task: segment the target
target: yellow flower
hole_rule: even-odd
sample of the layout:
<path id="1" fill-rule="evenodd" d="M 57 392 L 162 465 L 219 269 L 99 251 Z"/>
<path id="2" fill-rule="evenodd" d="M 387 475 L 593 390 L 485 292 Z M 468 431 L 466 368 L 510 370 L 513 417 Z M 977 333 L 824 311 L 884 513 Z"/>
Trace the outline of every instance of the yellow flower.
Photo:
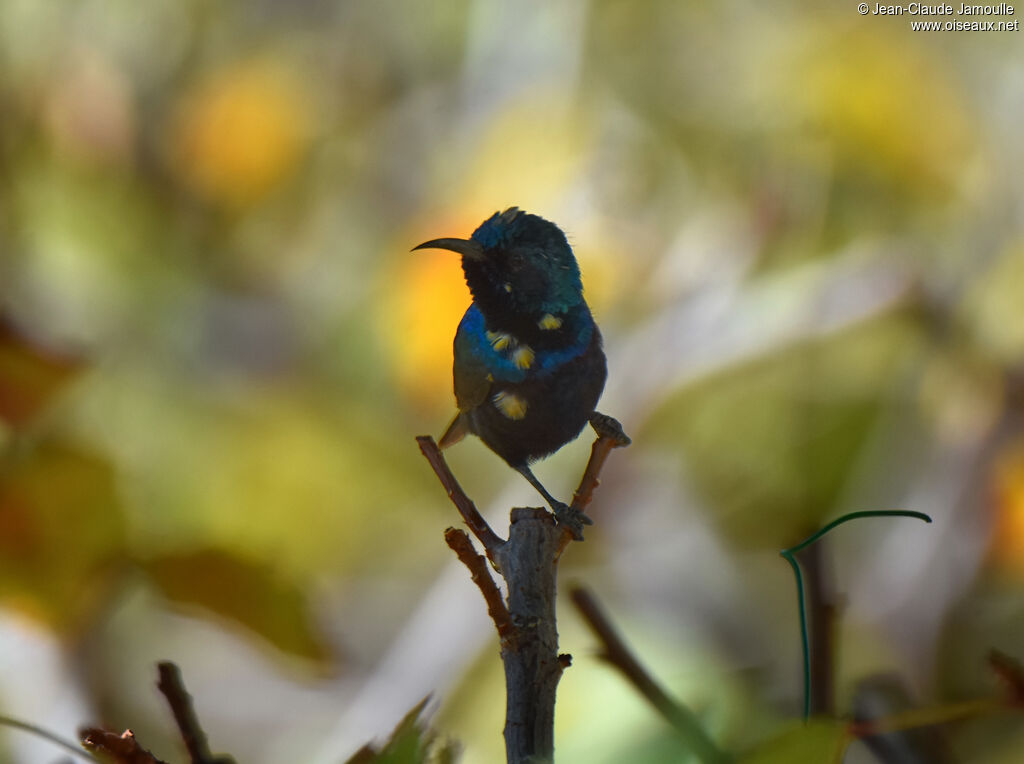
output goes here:
<path id="1" fill-rule="evenodd" d="M 306 147 L 310 124 L 309 104 L 298 85 L 281 67 L 269 62 L 245 62 L 214 72 L 187 92 L 179 104 L 170 137 L 169 157 L 174 171 L 193 192 L 205 199 L 233 207 L 244 206 L 258 200 L 284 181 L 296 166 Z"/>
<path id="2" fill-rule="evenodd" d="M 993 478 L 993 492 L 997 511 L 996 528 L 993 534 L 993 546 L 992 551 L 996 562 L 1017 576 L 1024 577 L 1024 442 L 1020 442 L 1003 453 L 996 462 Z"/>
<path id="3" fill-rule="evenodd" d="M 417 227 L 421 234 L 407 236 L 401 246 L 396 245 L 397 256 L 392 267 L 385 269 L 377 304 L 380 310 L 379 324 L 400 389 L 417 404 L 441 408 L 454 405 L 452 386 L 453 339 L 458 325 L 471 300 L 461 267 L 460 257 L 454 253 L 434 250 L 408 252 L 409 245 L 438 235 L 469 236 L 473 224 L 435 223 Z"/>

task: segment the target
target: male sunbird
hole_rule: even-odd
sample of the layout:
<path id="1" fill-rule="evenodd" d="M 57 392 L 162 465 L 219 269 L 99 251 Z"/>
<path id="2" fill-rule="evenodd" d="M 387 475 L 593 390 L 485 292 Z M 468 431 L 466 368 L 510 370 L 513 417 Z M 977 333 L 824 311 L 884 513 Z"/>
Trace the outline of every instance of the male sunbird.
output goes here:
<path id="1" fill-rule="evenodd" d="M 467 434 L 474 434 L 530 482 L 551 506 L 557 520 L 579 538 L 587 518 L 554 498 L 531 472 L 530 463 L 554 452 L 578 436 L 592 416 L 608 375 L 601 336 L 583 296 L 579 267 L 563 232 L 553 223 L 513 207 L 484 220 L 469 239 L 445 238 L 426 241 L 413 249 L 443 249 L 458 252 L 473 301 L 460 322 L 454 341 L 454 389 L 458 411 L 438 444 L 442 449 L 457 443 Z"/>

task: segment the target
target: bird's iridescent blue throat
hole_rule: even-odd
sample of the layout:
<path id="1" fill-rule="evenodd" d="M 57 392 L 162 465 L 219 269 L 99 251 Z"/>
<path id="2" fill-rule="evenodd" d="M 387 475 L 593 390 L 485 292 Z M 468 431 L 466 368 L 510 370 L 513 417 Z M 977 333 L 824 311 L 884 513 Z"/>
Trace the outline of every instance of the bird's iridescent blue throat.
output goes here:
<path id="1" fill-rule="evenodd" d="M 484 361 L 496 379 L 512 382 L 524 381 L 529 374 L 536 378 L 542 378 L 554 373 L 564 364 L 584 352 L 590 344 L 596 326 L 585 303 L 576 306 L 567 313 L 563 323 L 565 338 L 555 347 L 546 348 L 543 341 L 527 345 L 510 336 L 490 331 L 483 315 L 475 304 L 471 305 L 464 315 L 456 334 L 465 338 L 465 351 Z M 532 360 L 528 365 L 523 361 L 521 352 L 517 361 L 517 351 L 527 346 L 532 353 Z M 541 330 L 537 333 L 543 338 L 544 331 L 552 335 L 551 330 Z"/>
<path id="2" fill-rule="evenodd" d="M 512 207 L 485 220 L 468 239 L 444 238 L 425 242 L 414 249 L 437 248 L 458 252 L 473 301 L 457 328 L 454 344 L 454 388 L 458 412 L 438 444 L 443 448 L 458 442 L 467 434 L 476 434 L 487 446 L 528 479 L 562 518 L 569 509 L 552 497 L 533 475 L 528 465 L 576 438 L 593 413 L 605 383 L 606 367 L 601 335 L 584 298 L 580 271 L 573 252 L 563 232 L 555 224 Z"/>

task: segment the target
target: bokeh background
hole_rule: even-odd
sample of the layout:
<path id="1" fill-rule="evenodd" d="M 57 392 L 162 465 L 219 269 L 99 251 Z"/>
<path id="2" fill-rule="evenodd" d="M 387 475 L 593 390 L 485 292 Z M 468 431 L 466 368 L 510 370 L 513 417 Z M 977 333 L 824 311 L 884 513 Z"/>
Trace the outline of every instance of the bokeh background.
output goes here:
<path id="1" fill-rule="evenodd" d="M 838 601 L 836 713 L 849 714 L 860 682 L 883 673 L 923 704 L 945 704 L 998 692 L 984 655 L 994 647 L 1024 660 L 1024 50 L 1020 33 L 911 32 L 907 18 L 861 17 L 850 2 L 522 2 L 107 0 L 2 0 L 0 21 L 0 711 L 70 737 L 83 722 L 133 729 L 145 745 L 171 761 L 182 755 L 154 685 L 156 660 L 178 661 L 214 747 L 253 764 L 341 762 L 366 741 L 383 738 L 428 693 L 429 723 L 442 740 L 458 740 L 466 763 L 500 761 L 504 697 L 496 641 L 478 593 L 441 539 L 456 517 L 412 438 L 442 431 L 452 412 L 450 341 L 468 298 L 455 255 L 408 250 L 427 237 L 466 236 L 491 213 L 515 204 L 563 226 L 581 262 L 588 297 L 605 334 L 611 373 L 601 409 L 621 419 L 635 445 L 612 456 L 592 510 L 598 524 L 562 558 L 561 579 L 591 585 L 646 663 L 730 750 L 745 751 L 788 731 L 801 710 L 800 647 L 792 573 L 777 553 L 844 511 L 902 508 L 928 512 L 936 522 L 867 519 L 822 541 L 822 557 Z M 625 682 L 596 659 L 596 642 L 563 597 L 560 641 L 576 660 L 559 685 L 557 751 L 564 762 L 686 761 L 683 746 Z M 474 440 L 449 452 L 455 474 L 500 527 L 510 506 L 537 503 L 531 488 Z M 964 762 L 1020 762 L 1024 728 L 1013 716 L 978 720 L 948 729 L 948 749 Z M 590 450 L 586 436 L 538 468 L 554 493 L 568 495 Z M 57 762 L 60 751 L 23 733 L 0 729 L 0 762 Z M 859 743 L 846 761 L 872 761 Z"/>

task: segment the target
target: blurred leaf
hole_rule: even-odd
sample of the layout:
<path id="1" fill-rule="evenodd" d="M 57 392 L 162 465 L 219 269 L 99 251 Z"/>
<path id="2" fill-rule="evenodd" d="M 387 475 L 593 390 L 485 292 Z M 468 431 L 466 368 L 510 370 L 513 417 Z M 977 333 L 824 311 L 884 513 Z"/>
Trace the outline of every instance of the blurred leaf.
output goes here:
<path id="1" fill-rule="evenodd" d="M 26 307 L 35 310 L 28 317 L 36 324 L 95 349 L 106 339 L 122 351 L 131 346 L 124 329 L 131 325 L 133 338 L 158 330 L 167 319 L 163 301 L 184 288 L 196 289 L 184 260 L 172 257 L 186 237 L 167 215 L 159 187 L 139 182 L 124 170 L 101 172 L 74 164 L 58 162 L 52 152 L 26 151 L 19 156 L 12 208 L 19 222 L 20 246 L 15 250 L 18 285 L 34 296 Z"/>
<path id="2" fill-rule="evenodd" d="M 843 720 L 821 719 L 813 719 L 807 723 L 797 723 L 757 748 L 756 750 L 740 759 L 741 764 L 834 764 L 838 764 L 849 741 L 846 724 Z"/>
<path id="3" fill-rule="evenodd" d="M 35 617 L 62 631 L 73 630 L 99 607 L 106 579 L 102 574 L 122 552 L 124 543 L 123 519 L 116 494 L 114 470 L 104 458 L 66 444 L 46 443 L 23 456 L 11 457 L 0 469 L 0 599 L 7 605 Z"/>
<path id="4" fill-rule="evenodd" d="M 1021 300 L 1021 286 L 1024 282 L 1024 242 L 1016 241 L 987 267 L 983 273 L 972 283 L 961 311 L 964 321 L 980 346 L 991 354 L 996 360 L 1011 366 L 1019 364 L 1024 356 L 1024 304 Z"/>
<path id="5" fill-rule="evenodd" d="M 845 23 L 808 26 L 807 45 L 792 45 L 797 54 L 779 67 L 783 75 L 781 98 L 804 127 L 810 126 L 817 135 L 827 140 L 849 177 L 870 176 L 921 195 L 939 195 L 953 189 L 975 147 L 972 127 L 956 78 L 927 47 L 915 45 L 905 35 L 882 32 L 875 23 L 852 29 Z"/>
<path id="6" fill-rule="evenodd" d="M 825 342 L 811 343 L 715 376 L 682 392 L 649 419 L 649 439 L 682 449 L 692 480 L 709 499 L 722 528 L 735 539 L 760 546 L 787 546 L 830 512 L 855 465 L 890 388 L 892 375 L 912 340 L 901 321 L 886 319 L 848 332 Z"/>
<path id="7" fill-rule="evenodd" d="M 951 610 L 937 642 L 936 667 L 937 696 L 941 698 L 1005 697 L 1007 693 L 1004 679 L 984 665 L 984 656 L 997 650 L 1019 661 L 1024 655 L 1020 638 L 1024 631 L 1024 601 L 1018 577 L 993 570 L 989 575 L 978 578 Z M 1019 725 L 1019 720 L 1006 719 Z"/>
<path id="8" fill-rule="evenodd" d="M 953 444 L 974 444 L 991 429 L 1002 415 L 1006 392 L 1005 372 L 974 347 L 966 344 L 956 344 L 936 348 L 922 365 L 918 391 L 918 403 L 923 422 L 928 425 L 935 442 Z"/>
<path id="9" fill-rule="evenodd" d="M 429 761 L 433 764 L 450 764 L 456 760 L 457 746 L 450 742 L 437 745 L 435 734 L 420 723 L 419 718 L 429 700 L 429 695 L 412 708 L 395 729 L 386 744 L 379 750 L 374 750 L 373 745 L 367 744 L 349 759 L 345 764 L 425 764 Z"/>
<path id="10" fill-rule="evenodd" d="M 290 386 L 231 389 L 230 400 L 215 401 L 201 383 L 189 380 L 149 377 L 132 370 L 93 401 L 97 421 L 105 421 L 109 447 L 127 465 L 126 490 L 141 499 L 129 505 L 135 541 L 151 555 L 208 547 L 230 551 L 245 559 L 271 560 L 287 580 L 303 582 L 329 571 L 350 571 L 356 566 L 380 566 L 385 559 L 392 574 L 420 566 L 425 556 L 437 553 L 440 548 L 421 543 L 424 533 L 436 528 L 437 516 L 423 510 L 424 485 L 432 488 L 415 447 L 404 449 L 394 446 L 411 436 L 407 424 L 393 416 L 382 416 L 378 405 L 363 398 L 347 399 L 332 388 L 330 401 Z M 450 509 L 438 500 L 432 506 L 443 512 Z"/>
<path id="11" fill-rule="evenodd" d="M 197 605 L 244 626 L 258 634 L 283 651 L 324 664 L 330 663 L 334 657 L 324 635 L 318 631 L 311 616 L 309 600 L 302 590 L 277 576 L 269 564 L 248 561 L 224 551 L 213 549 L 204 549 L 193 552 L 158 557 L 144 563 L 144 568 L 157 587 L 169 598 L 178 603 Z"/>
<path id="12" fill-rule="evenodd" d="M 62 357 L 45 350 L 19 334 L 7 321 L 0 317 L 0 418 L 14 426 L 23 425 L 51 401 L 54 397 L 83 367 L 82 362 L 66 357 Z"/>

